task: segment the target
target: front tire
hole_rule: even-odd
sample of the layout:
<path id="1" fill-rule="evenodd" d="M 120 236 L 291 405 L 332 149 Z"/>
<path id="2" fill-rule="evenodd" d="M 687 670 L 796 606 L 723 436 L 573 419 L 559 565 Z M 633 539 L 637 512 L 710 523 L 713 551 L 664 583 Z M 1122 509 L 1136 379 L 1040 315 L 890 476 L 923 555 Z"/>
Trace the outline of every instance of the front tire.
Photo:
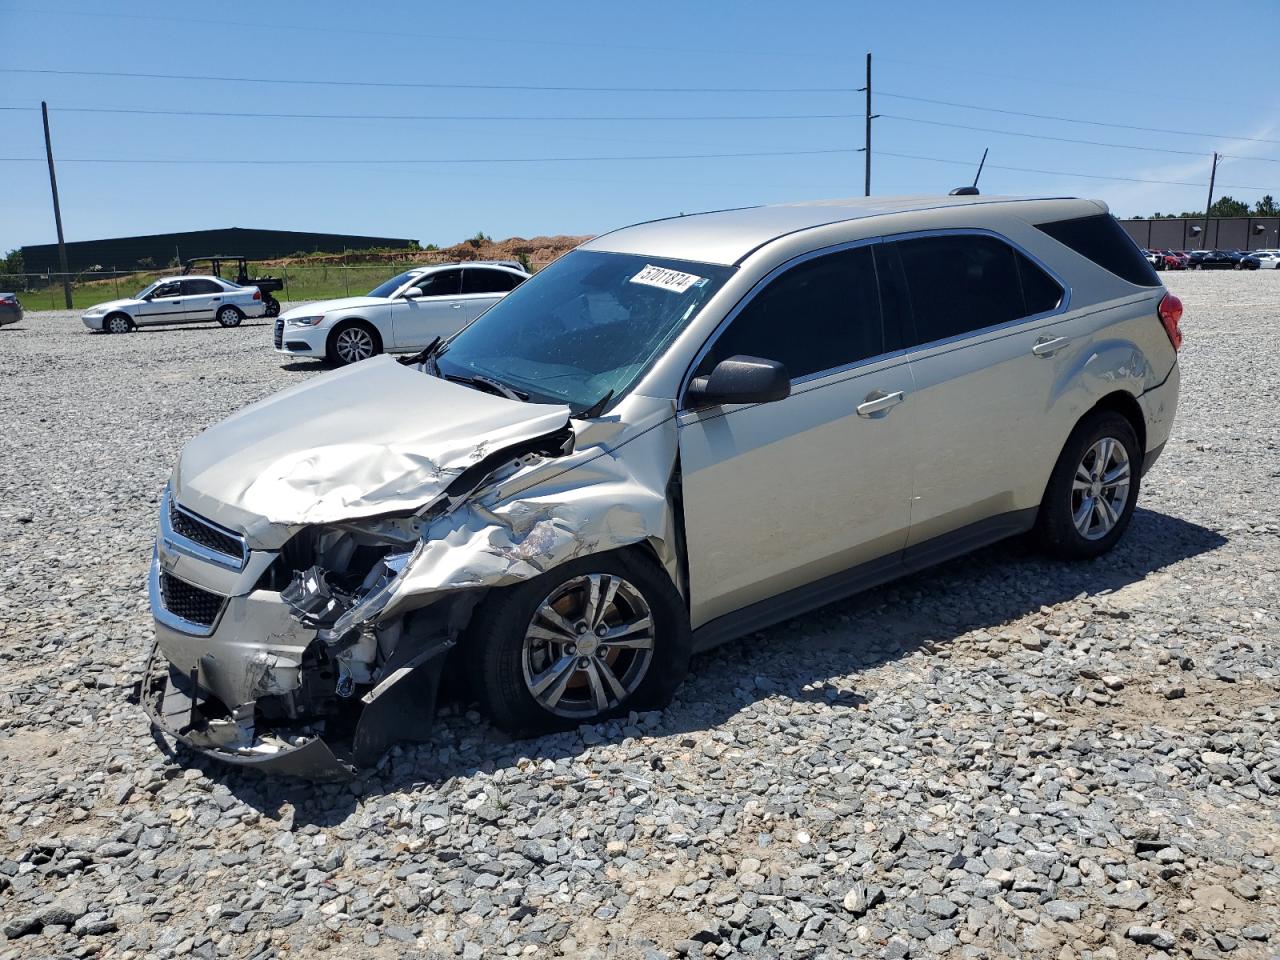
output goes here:
<path id="1" fill-rule="evenodd" d="M 657 564 L 631 549 L 574 560 L 531 580 L 492 593 L 480 606 L 468 631 L 468 660 L 478 699 L 494 724 L 515 736 L 531 736 L 667 705 L 687 673 L 692 639 L 684 604 L 669 577 Z"/>
<path id="2" fill-rule="evenodd" d="M 348 321 L 337 326 L 330 335 L 327 342 L 327 359 L 334 365 L 342 366 L 368 359 L 382 352 L 382 342 L 376 330 L 365 321 Z"/>
<path id="3" fill-rule="evenodd" d="M 1036 532 L 1041 545 L 1050 554 L 1061 559 L 1076 560 L 1093 558 L 1110 551 L 1123 535 L 1131 519 L 1139 491 L 1142 457 L 1133 426 L 1127 418 L 1113 411 L 1098 411 L 1081 420 L 1069 438 L 1052 473 L 1040 510 Z"/>
<path id="4" fill-rule="evenodd" d="M 225 305 L 216 312 L 215 318 L 219 324 L 225 328 L 233 328 L 239 326 L 244 318 L 244 316 L 238 308 L 230 305 Z"/>
<path id="5" fill-rule="evenodd" d="M 103 325 L 103 331 L 110 334 L 122 334 L 134 332 L 136 329 L 136 325 L 130 316 L 124 314 L 113 314 L 106 318 Z"/>

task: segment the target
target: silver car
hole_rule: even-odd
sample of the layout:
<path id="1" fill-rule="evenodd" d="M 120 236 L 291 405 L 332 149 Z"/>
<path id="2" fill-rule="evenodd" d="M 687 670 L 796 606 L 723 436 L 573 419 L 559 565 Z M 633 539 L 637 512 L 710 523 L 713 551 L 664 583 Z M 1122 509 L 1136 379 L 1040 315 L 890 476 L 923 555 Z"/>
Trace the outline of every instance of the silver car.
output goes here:
<path id="1" fill-rule="evenodd" d="M 520 736 L 664 706 L 685 676 L 690 654 L 1011 535 L 1031 532 L 1052 556 L 1071 559 L 1103 555 L 1126 532 L 1144 475 L 1169 437 L 1179 386 L 1180 306 L 1101 202 L 968 197 L 834 201 L 731 210 L 640 224 L 598 237 L 533 277 L 448 341 L 401 361 L 382 356 L 320 376 L 242 411 L 187 444 L 163 496 L 150 587 L 158 643 L 144 682 L 145 704 L 160 729 L 227 761 L 317 777 L 375 762 L 390 742 L 425 736 L 446 660 L 496 724 Z"/>
<path id="2" fill-rule="evenodd" d="M 82 315 L 82 321 L 90 330 L 119 334 L 133 332 L 139 326 L 208 321 L 215 321 L 224 327 L 236 327 L 246 318 L 256 318 L 266 315 L 266 306 L 257 287 L 244 287 L 214 276 L 179 276 L 159 279 L 141 290 L 133 297 L 114 300 L 92 306 Z"/>

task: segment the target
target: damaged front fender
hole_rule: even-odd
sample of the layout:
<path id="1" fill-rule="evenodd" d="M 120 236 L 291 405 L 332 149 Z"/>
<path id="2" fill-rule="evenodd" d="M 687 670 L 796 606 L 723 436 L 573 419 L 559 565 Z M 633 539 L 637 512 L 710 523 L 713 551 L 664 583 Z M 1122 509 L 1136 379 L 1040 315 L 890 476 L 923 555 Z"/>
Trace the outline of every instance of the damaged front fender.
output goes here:
<path id="1" fill-rule="evenodd" d="M 677 449 L 676 426 L 671 402 L 632 398 L 647 403 L 649 414 L 616 445 L 584 445 L 581 435 L 572 454 L 517 467 L 497 479 L 485 478 L 470 497 L 461 498 L 429 523 L 400 575 L 345 612 L 330 631 L 335 638 L 368 624 L 390 620 L 454 592 L 504 586 L 539 575 L 575 558 L 643 543 L 648 545 L 678 585 L 677 531 L 669 496 Z"/>

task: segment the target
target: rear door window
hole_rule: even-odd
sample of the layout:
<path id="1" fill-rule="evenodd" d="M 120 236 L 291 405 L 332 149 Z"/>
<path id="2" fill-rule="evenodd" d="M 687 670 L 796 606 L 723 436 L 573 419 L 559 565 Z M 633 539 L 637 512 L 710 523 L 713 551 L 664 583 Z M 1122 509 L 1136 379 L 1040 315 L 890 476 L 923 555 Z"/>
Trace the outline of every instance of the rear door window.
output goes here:
<path id="1" fill-rule="evenodd" d="M 978 234 L 943 234 L 902 240 L 885 245 L 898 253 L 905 290 L 905 304 L 915 325 L 909 341 L 914 345 L 932 343 L 1054 310 L 1061 302 L 1064 292 L 1058 283 L 1037 265 L 1006 242 L 995 237 Z"/>
<path id="2" fill-rule="evenodd" d="M 513 287 L 511 275 L 503 271 L 483 268 L 467 268 L 463 271 L 462 294 L 479 294 L 502 293 L 508 292 Z"/>
<path id="3" fill-rule="evenodd" d="M 203 279 L 182 280 L 182 289 L 184 295 L 201 295 L 223 293 L 223 288 L 211 280 Z"/>
<path id="4" fill-rule="evenodd" d="M 1151 264 L 1114 217 L 1107 213 L 1081 218 L 1038 224 L 1038 229 L 1104 269 L 1136 285 L 1148 287 L 1160 286 L 1160 281 Z"/>
<path id="5" fill-rule="evenodd" d="M 776 277 L 748 303 L 723 331 L 699 366 L 698 374 L 706 374 L 720 361 L 738 354 L 782 362 L 793 380 L 867 359 L 885 351 L 875 266 L 869 245 L 807 259 Z"/>

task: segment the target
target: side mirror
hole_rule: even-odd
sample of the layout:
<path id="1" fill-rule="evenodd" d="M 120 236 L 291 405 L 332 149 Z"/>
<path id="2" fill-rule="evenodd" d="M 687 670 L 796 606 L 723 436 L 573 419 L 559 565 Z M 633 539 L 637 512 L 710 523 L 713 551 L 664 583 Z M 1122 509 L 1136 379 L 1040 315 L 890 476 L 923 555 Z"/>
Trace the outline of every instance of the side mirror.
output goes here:
<path id="1" fill-rule="evenodd" d="M 417 287 L 410 287 L 401 294 L 403 299 L 417 299 L 423 296 L 422 290 Z"/>
<path id="2" fill-rule="evenodd" d="M 783 399 L 790 395 L 790 376 L 785 366 L 779 362 L 756 357 L 738 355 L 721 360 L 709 374 L 692 378 L 686 393 L 686 402 L 692 407 L 747 403 L 765 403 Z"/>

